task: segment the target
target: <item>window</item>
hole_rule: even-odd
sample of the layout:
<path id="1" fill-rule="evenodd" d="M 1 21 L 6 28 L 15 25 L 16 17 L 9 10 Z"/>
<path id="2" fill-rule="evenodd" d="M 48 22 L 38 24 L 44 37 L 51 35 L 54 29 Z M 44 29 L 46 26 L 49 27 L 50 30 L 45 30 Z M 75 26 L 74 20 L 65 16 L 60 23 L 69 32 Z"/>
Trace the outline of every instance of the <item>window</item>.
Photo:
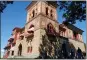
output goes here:
<path id="1" fill-rule="evenodd" d="M 52 31 L 51 26 L 51 24 L 48 24 L 47 28 L 48 32 L 51 32 Z"/>
<path id="2" fill-rule="evenodd" d="M 78 33 L 74 32 L 73 31 L 73 35 L 75 39 L 78 39 Z"/>
<path id="3" fill-rule="evenodd" d="M 13 50 L 11 55 L 13 56 L 14 55 L 14 51 Z"/>
<path id="4" fill-rule="evenodd" d="M 32 46 L 29 46 L 27 52 L 30 53 L 32 52 Z"/>
<path id="5" fill-rule="evenodd" d="M 35 15 L 35 11 L 33 10 L 32 14 L 34 15 L 32 17 L 36 16 Z"/>
<path id="6" fill-rule="evenodd" d="M 46 7 L 46 15 L 48 15 L 48 7 Z"/>
<path id="7" fill-rule="evenodd" d="M 76 39 L 76 33 L 74 31 L 74 36 Z"/>
<path id="8" fill-rule="evenodd" d="M 21 56 L 22 52 L 22 44 L 20 43 L 18 47 L 18 56 Z"/>
<path id="9" fill-rule="evenodd" d="M 49 33 L 53 33 L 54 35 L 55 31 L 53 26 L 50 22 L 47 26 L 47 30 Z"/>
<path id="10" fill-rule="evenodd" d="M 52 15 L 53 11 L 51 9 L 50 14 L 50 16 L 53 17 L 53 13 Z"/>

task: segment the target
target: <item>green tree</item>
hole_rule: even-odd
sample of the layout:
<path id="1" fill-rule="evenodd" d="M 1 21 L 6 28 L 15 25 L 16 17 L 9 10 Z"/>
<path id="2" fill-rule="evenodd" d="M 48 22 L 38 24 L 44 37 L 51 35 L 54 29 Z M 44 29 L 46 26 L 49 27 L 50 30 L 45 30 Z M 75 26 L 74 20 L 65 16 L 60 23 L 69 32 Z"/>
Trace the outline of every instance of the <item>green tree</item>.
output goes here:
<path id="1" fill-rule="evenodd" d="M 63 16 L 64 17 L 66 22 L 71 22 L 69 23 L 75 24 L 77 22 L 75 21 L 80 21 L 81 22 L 86 20 L 86 1 L 58 1 L 58 7 L 60 11 L 64 11 Z"/>
<path id="2" fill-rule="evenodd" d="M 13 4 L 13 1 L 0 1 L 0 13 L 4 11 L 3 10 L 7 7 L 8 4 Z"/>

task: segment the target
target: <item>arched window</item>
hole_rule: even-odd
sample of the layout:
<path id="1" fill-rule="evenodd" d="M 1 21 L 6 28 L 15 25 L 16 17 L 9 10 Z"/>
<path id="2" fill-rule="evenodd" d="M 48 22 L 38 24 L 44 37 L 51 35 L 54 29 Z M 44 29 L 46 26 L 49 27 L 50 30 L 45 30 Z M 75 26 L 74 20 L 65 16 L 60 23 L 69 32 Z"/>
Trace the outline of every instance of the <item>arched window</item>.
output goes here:
<path id="1" fill-rule="evenodd" d="M 47 26 L 47 31 L 50 33 L 54 33 L 54 28 L 52 24 L 50 22 Z"/>
<path id="2" fill-rule="evenodd" d="M 46 15 L 48 15 L 48 7 L 46 7 Z"/>

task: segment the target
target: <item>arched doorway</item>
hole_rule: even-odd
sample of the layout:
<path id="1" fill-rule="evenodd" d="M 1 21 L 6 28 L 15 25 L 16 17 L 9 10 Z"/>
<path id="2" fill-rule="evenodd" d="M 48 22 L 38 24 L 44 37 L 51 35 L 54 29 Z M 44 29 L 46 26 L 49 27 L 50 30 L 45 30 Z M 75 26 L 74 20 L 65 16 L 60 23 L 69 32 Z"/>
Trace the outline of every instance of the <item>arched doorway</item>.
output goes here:
<path id="1" fill-rule="evenodd" d="M 18 47 L 18 56 L 21 56 L 22 54 L 22 44 L 20 43 Z"/>

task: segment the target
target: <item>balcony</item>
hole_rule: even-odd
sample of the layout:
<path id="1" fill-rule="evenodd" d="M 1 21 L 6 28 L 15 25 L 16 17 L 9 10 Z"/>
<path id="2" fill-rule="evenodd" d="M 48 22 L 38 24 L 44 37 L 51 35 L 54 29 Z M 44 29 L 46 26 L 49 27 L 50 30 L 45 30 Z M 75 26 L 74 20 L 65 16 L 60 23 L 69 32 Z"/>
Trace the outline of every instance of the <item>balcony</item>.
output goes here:
<path id="1" fill-rule="evenodd" d="M 14 36 L 11 36 L 9 40 L 7 41 L 9 42 L 13 42 L 14 38 Z"/>
<path id="2" fill-rule="evenodd" d="M 11 44 L 7 44 L 7 47 L 6 45 L 4 49 L 7 50 L 5 49 L 10 49 L 11 48 Z"/>
<path id="3" fill-rule="evenodd" d="M 47 32 L 47 35 L 50 36 L 56 36 L 54 32 Z"/>
<path id="4" fill-rule="evenodd" d="M 26 39 L 27 38 L 30 38 L 34 36 L 34 26 L 32 24 L 31 26 L 27 31 L 25 34 Z"/>
<path id="5" fill-rule="evenodd" d="M 25 38 L 28 38 L 26 37 L 30 38 L 34 36 L 34 33 L 25 33 Z"/>
<path id="6" fill-rule="evenodd" d="M 30 27 L 32 28 L 29 28 L 27 32 L 30 33 L 34 33 L 34 27 Z"/>
<path id="7" fill-rule="evenodd" d="M 49 30 L 47 29 L 46 32 L 47 35 L 51 37 L 57 36 L 56 35 L 55 29 L 54 31 L 53 29 Z"/>
<path id="8" fill-rule="evenodd" d="M 14 38 L 11 38 L 7 41 L 9 42 L 13 42 Z"/>

